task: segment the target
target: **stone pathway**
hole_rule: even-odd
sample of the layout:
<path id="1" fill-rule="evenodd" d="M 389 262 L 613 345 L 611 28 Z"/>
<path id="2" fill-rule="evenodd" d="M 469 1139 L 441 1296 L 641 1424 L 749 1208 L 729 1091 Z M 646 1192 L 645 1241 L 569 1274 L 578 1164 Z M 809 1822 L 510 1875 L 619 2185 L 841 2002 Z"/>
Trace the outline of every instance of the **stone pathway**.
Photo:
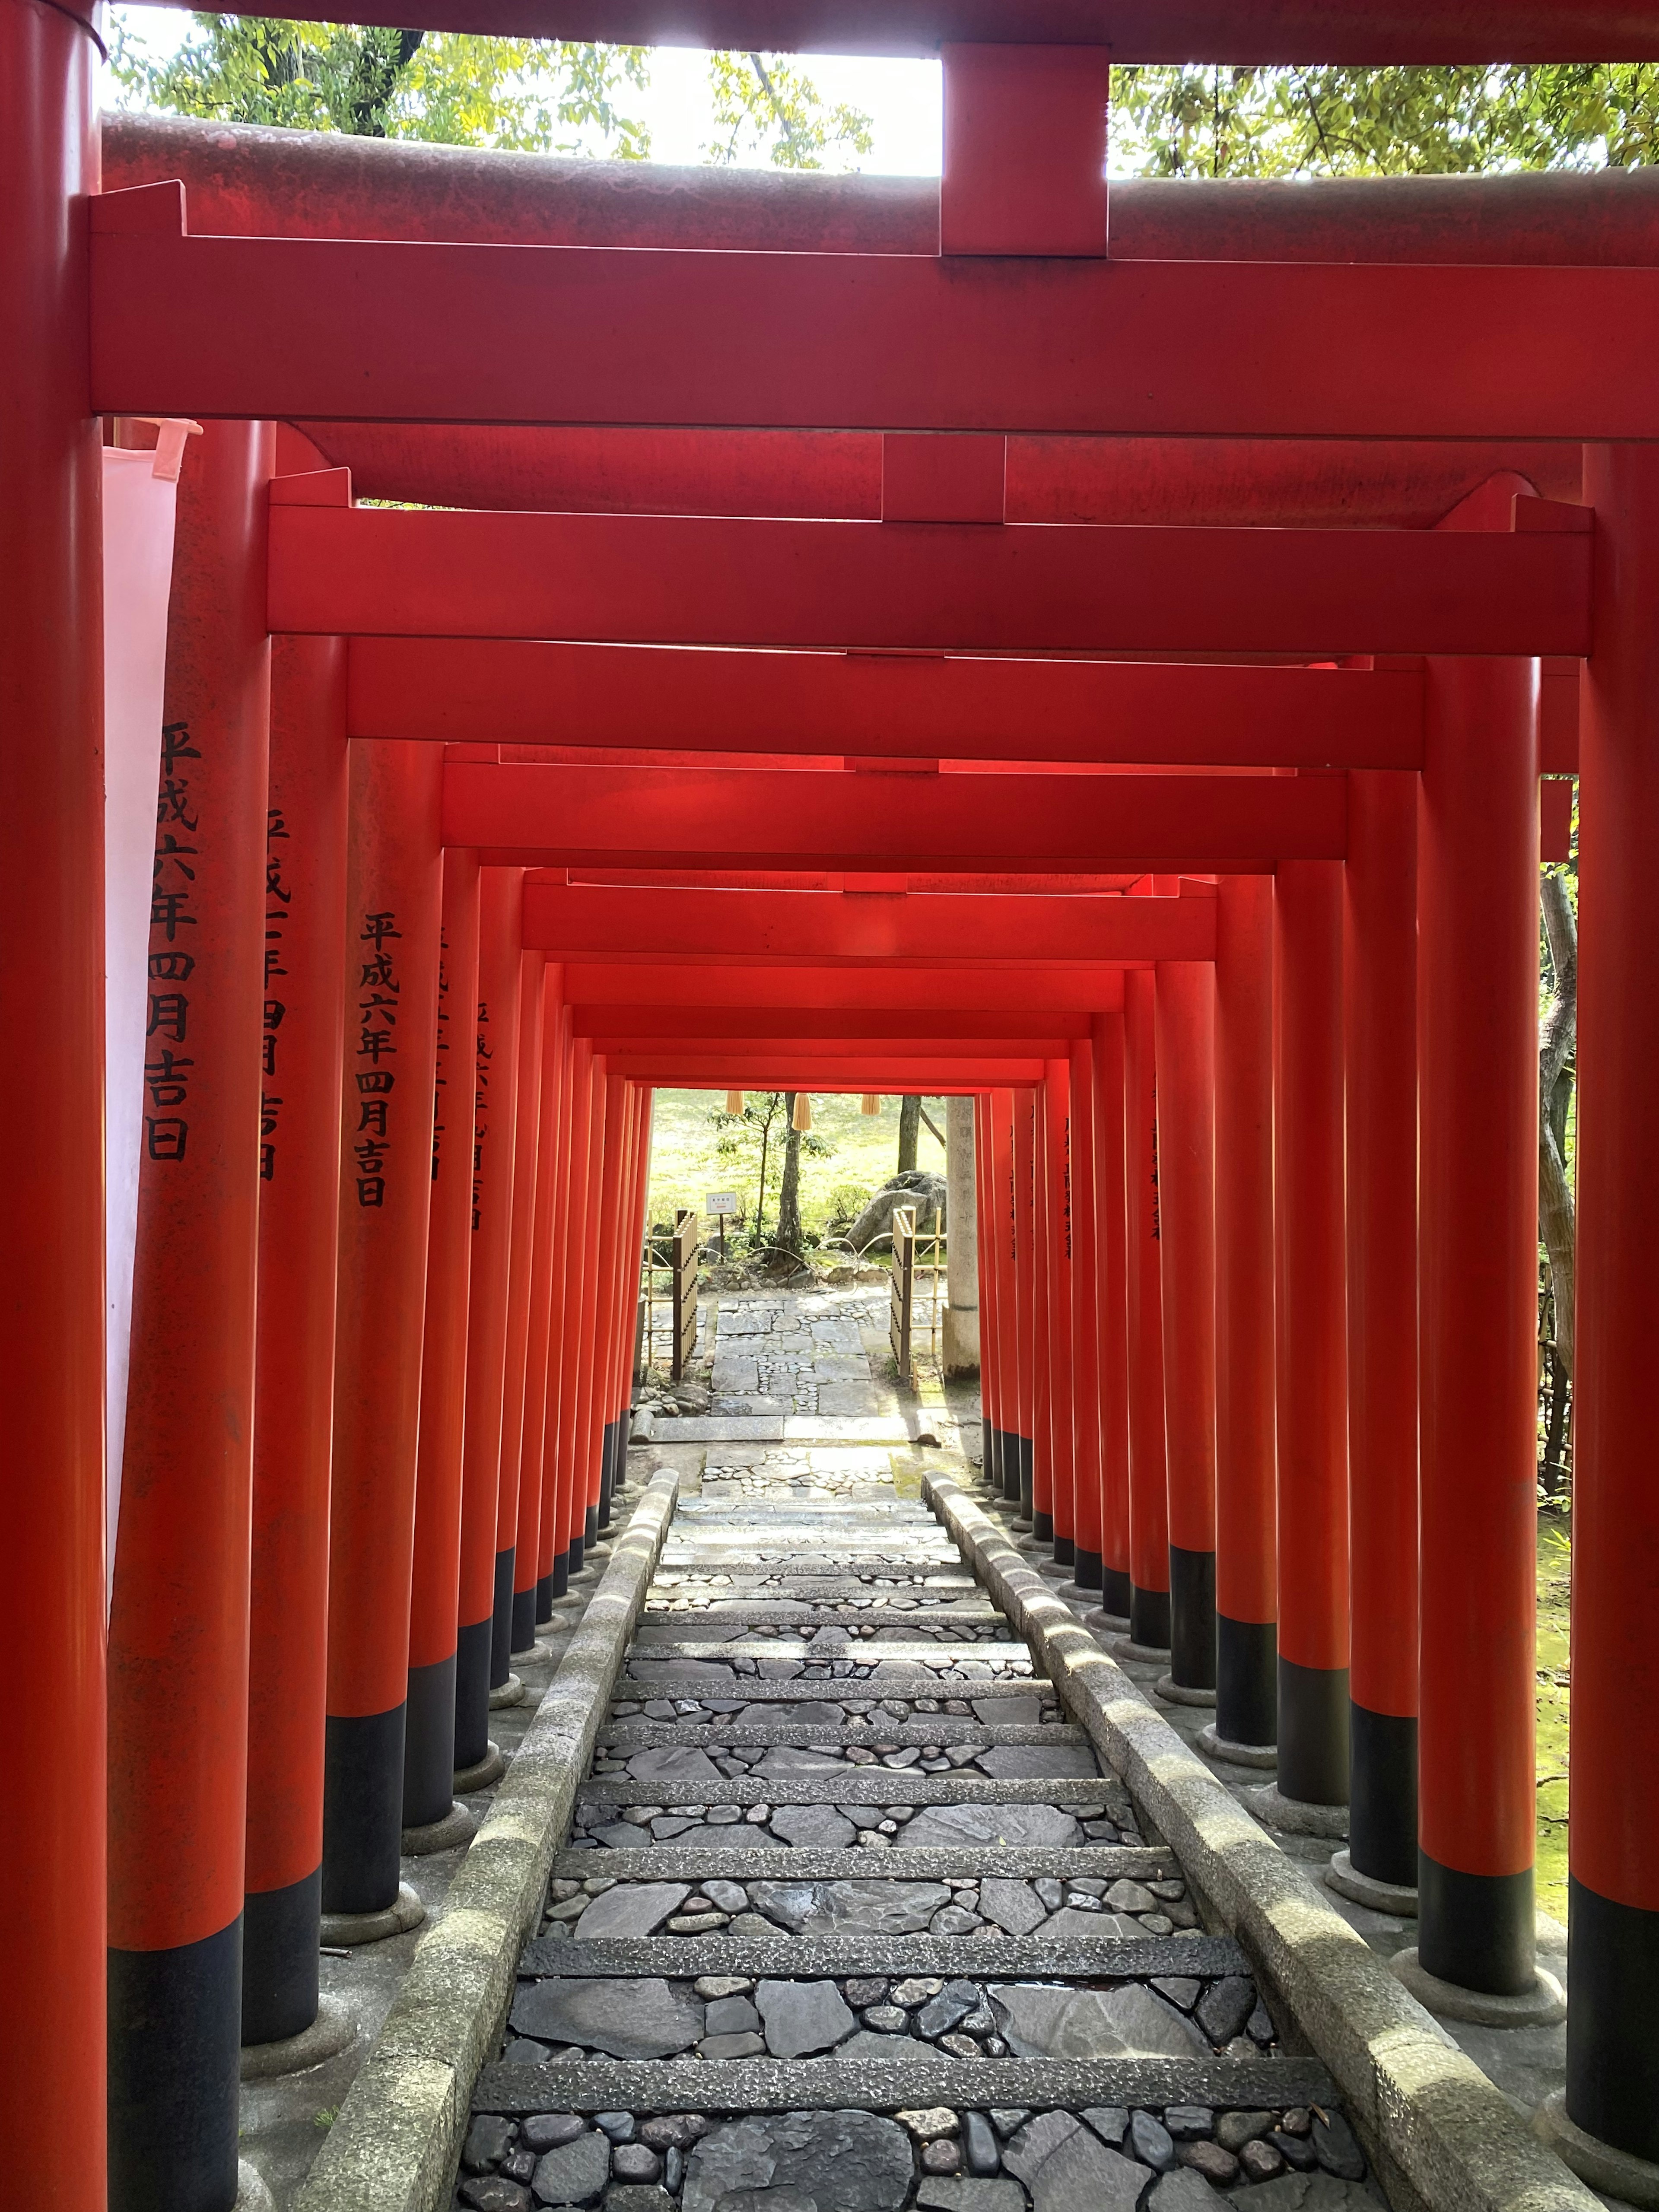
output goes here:
<path id="1" fill-rule="evenodd" d="M 623 2212 L 1194 2212 L 1227 2202 L 1267 2212 L 1374 2212 L 1382 2204 L 1321 2064 L 1285 2052 L 1237 1945 L 1203 1930 L 1176 1858 L 1096 1755 L 927 1510 L 896 1492 L 885 1452 L 713 1443 L 683 1498 L 520 1978 L 504 2049 L 480 2077 L 455 2201 L 478 2212 L 580 2205 Z M 716 1359 L 729 1358 L 728 1412 L 838 1413 L 826 1392 L 862 1389 L 873 1413 L 892 1395 L 872 1376 L 864 1314 L 780 1297 L 753 1302 L 733 1328 L 722 1304 Z"/>

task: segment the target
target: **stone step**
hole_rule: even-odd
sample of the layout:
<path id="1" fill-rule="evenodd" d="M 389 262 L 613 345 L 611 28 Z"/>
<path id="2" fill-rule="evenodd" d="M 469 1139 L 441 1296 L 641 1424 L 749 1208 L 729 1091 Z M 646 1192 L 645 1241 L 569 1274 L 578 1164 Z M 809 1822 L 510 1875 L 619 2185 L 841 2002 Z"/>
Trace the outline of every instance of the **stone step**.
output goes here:
<path id="1" fill-rule="evenodd" d="M 1319 2062 L 1304 2057 L 1043 2059 L 884 2058 L 865 2062 L 830 2058 L 634 2061 L 586 2059 L 529 2066 L 498 2062 L 483 2068 L 471 2104 L 475 2112 L 513 2115 L 553 2112 L 686 2112 L 740 2114 L 857 2108 L 890 2113 L 902 2109 L 1129 2108 L 1279 2109 L 1340 2104 L 1331 2076 Z"/>
<path id="2" fill-rule="evenodd" d="M 592 1850 L 567 1847 L 555 1856 L 550 1878 L 583 1881 L 601 1875 L 617 1880 L 696 1882 L 722 1876 L 743 1881 L 944 1881 L 997 1878 L 1018 1880 L 1127 1877 L 1144 1881 L 1182 1878 L 1176 1856 L 1164 1845 L 1099 1844 L 1075 1845 L 911 1847 L 900 1850 L 770 1847 L 736 1853 L 718 1847 L 643 1844 L 636 1848 Z"/>
<path id="3" fill-rule="evenodd" d="M 878 1708 L 884 1701 L 884 1692 L 864 1685 L 847 1684 L 839 1691 L 828 1694 L 823 1682 L 745 1678 L 741 1698 L 702 1698 L 702 1705 L 774 1704 L 782 1705 L 810 1700 Z M 1045 1677 L 1037 1677 L 978 1683 L 956 1701 L 977 1705 L 987 1701 L 1000 1702 L 1038 1697 L 1057 1703 L 1055 1692 Z M 632 1702 L 632 1693 L 623 1693 L 619 1680 L 617 1695 L 622 1702 Z"/>
<path id="4" fill-rule="evenodd" d="M 1243 1950 L 1231 1939 L 1195 1933 L 1155 1937 L 1052 1940 L 1037 1934 L 1018 1937 L 1000 1934 L 950 1937 L 927 1934 L 792 1935 L 781 1929 L 769 1937 L 716 1933 L 593 1941 L 541 1936 L 528 1944 L 519 1967 L 520 1977 L 730 1976 L 830 1978 L 863 1974 L 1024 1980 L 1252 1978 Z"/>
<path id="5" fill-rule="evenodd" d="M 965 1773 L 922 1775 L 912 1767 L 896 1771 L 879 1766 L 856 1766 L 833 1776 L 837 1805 L 870 1806 L 901 1801 L 915 1806 L 978 1805 L 1054 1805 L 1073 1812 L 1076 1817 L 1109 1818 L 1112 1803 L 1127 1811 L 1127 1799 L 1112 1778 L 1003 1779 Z M 717 1773 L 711 1778 L 671 1773 L 643 1779 L 589 1776 L 579 1785 L 578 1798 L 583 1803 L 620 1808 L 659 1803 L 670 1796 L 679 1806 L 817 1805 L 825 1801 L 825 1777 L 811 1775 L 727 1778 Z M 1087 1807 L 1103 1807 L 1103 1812 L 1082 1812 Z"/>
<path id="6" fill-rule="evenodd" d="M 744 1748 L 769 1744 L 858 1747 L 890 1741 L 903 1746 L 1073 1746 L 1089 1743 L 1086 1732 L 1069 1723 L 988 1726 L 955 1716 L 938 1716 L 900 1723 L 887 1719 L 838 1726 L 781 1720 L 769 1725 L 696 1724 L 641 1718 L 613 1721 L 600 1729 L 600 1747 L 650 1747 L 674 1744 L 715 1748 L 724 1747 Z"/>
<path id="7" fill-rule="evenodd" d="M 628 1656 L 631 1664 L 644 1657 L 664 1662 L 678 1658 L 707 1661 L 710 1642 L 724 1643 L 734 1656 L 757 1659 L 801 1660 L 826 1655 L 814 1652 L 805 1638 L 732 1636 L 729 1628 L 714 1628 L 708 1638 L 686 1637 L 682 1629 L 653 1626 L 641 1631 Z M 964 1654 L 986 1663 L 1031 1665 L 1030 1653 L 1025 1644 L 1008 1639 L 967 1639 L 940 1637 L 936 1640 L 878 1637 L 859 1640 L 855 1655 L 860 1663 L 876 1664 L 887 1661 L 954 1665 Z M 936 1663 L 929 1656 L 933 1649 L 939 1650 Z"/>

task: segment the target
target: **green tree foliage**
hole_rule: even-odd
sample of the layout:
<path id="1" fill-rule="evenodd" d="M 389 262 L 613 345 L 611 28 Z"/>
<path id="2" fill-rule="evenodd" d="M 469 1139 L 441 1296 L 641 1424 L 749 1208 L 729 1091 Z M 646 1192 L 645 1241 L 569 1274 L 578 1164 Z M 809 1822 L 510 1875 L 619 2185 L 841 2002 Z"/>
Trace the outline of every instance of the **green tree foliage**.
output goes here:
<path id="1" fill-rule="evenodd" d="M 730 166 L 763 149 L 774 167 L 799 170 L 822 170 L 826 153 L 837 149 L 867 156 L 873 145 L 870 116 L 847 103 L 823 104 L 811 79 L 781 57 L 752 52 L 714 52 L 708 59 L 717 137 L 703 148 L 705 160 L 715 166 Z"/>
<path id="2" fill-rule="evenodd" d="M 628 89 L 647 82 L 648 57 L 642 49 L 196 13 L 193 35 L 171 57 L 155 60 L 127 24 L 116 21 L 111 60 L 118 82 L 138 102 L 168 112 L 213 119 L 529 151 L 577 153 L 598 137 L 610 158 L 648 159 L 649 132 L 623 112 Z"/>
<path id="3" fill-rule="evenodd" d="M 1243 177 L 1470 173 L 1483 170 L 1630 167 L 1659 159 L 1659 66 L 1646 64 L 1550 64 L 1534 66 L 1363 69 L 1187 66 L 1127 67 L 1114 72 L 1112 131 L 1114 172 L 1164 177 Z"/>

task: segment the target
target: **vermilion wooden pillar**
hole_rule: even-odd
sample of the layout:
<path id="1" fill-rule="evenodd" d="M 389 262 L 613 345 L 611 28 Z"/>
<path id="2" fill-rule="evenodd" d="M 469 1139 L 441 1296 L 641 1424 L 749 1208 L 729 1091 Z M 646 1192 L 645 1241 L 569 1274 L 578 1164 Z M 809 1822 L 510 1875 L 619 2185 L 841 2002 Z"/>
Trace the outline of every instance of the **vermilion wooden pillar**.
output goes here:
<path id="1" fill-rule="evenodd" d="M 404 1828 L 428 1828 L 445 1821 L 452 1808 L 457 1709 L 457 1656 L 472 1198 L 480 872 L 475 850 L 451 847 L 444 853 L 429 1222 L 420 1407 L 403 1803 Z"/>
<path id="2" fill-rule="evenodd" d="M 560 1055 L 552 1224 L 549 1262 L 546 1371 L 543 1410 L 535 1617 L 538 1625 L 550 1621 L 556 1589 L 556 1562 L 562 1556 L 562 1528 L 558 1517 L 558 1442 L 562 1374 L 562 1346 L 564 1332 L 565 1262 L 568 1226 L 571 1150 L 573 1018 L 569 1007 L 560 1007 L 558 1048 Z"/>
<path id="3" fill-rule="evenodd" d="M 1538 664 L 1492 659 L 1429 662 L 1419 829 L 1421 1577 L 1419 1957 L 1423 1969 L 1445 1981 L 1492 1994 L 1525 1992 L 1534 1978 L 1535 1695 L 1538 878 Z"/>
<path id="4" fill-rule="evenodd" d="M 1045 1324 L 1048 1456 L 1048 1509 L 1045 1527 L 1040 1474 L 1036 1487 L 1034 1533 L 1039 1541 L 1052 1542 L 1056 1564 L 1072 1565 L 1074 1549 L 1075 1392 L 1073 1367 L 1072 1289 L 1073 1259 L 1070 1194 L 1070 1060 L 1047 1061 L 1043 1090 L 1043 1182 L 1046 1268 Z"/>
<path id="5" fill-rule="evenodd" d="M 616 1355 L 617 1365 L 613 1399 L 614 1407 L 611 1481 L 605 1498 L 601 1526 L 608 1520 L 617 1493 L 627 1478 L 627 1453 L 630 1434 L 635 1345 L 639 1328 L 640 1281 L 647 1202 L 653 1099 L 652 1089 L 630 1085 L 633 1115 L 632 1190 L 625 1218 L 626 1245 L 619 1259 L 619 1308 Z"/>
<path id="6" fill-rule="evenodd" d="M 270 661 L 264 623 L 264 525 L 275 436 L 269 425 L 223 422 L 210 428 L 181 478 L 170 616 L 150 941 L 150 1000 L 126 1430 L 110 1632 L 109 2101 L 111 2202 L 224 2212 L 235 2200 L 247 1721 L 247 1668 Z"/>
<path id="7" fill-rule="evenodd" d="M 470 1285 L 463 1461 L 463 1497 L 457 1654 L 455 1768 L 464 1778 L 494 1765 L 487 1732 L 495 1575 L 497 1497 L 501 1451 L 516 1118 L 523 870 L 516 867 L 481 871 Z"/>
<path id="8" fill-rule="evenodd" d="M 325 1915 L 380 1915 L 398 1907 L 416 1486 L 432 1154 L 433 1092 L 442 870 L 440 826 L 441 750 L 414 741 L 352 741 L 346 930 L 346 1016 L 331 1543 L 323 1904 Z M 395 1917 L 418 1912 L 411 1891 Z"/>
<path id="9" fill-rule="evenodd" d="M 0 1613 L 0 1666 L 9 1689 L 3 1740 L 9 1773 L 27 1779 L 27 1802 L 0 1838 L 0 1954 L 28 2008 L 15 2012 L 0 2073 L 0 2137 L 11 2145 L 46 2138 L 76 2146 L 42 2184 L 52 2212 L 101 2212 L 104 2204 L 106 1951 L 102 724 L 100 428 L 89 409 L 85 224 L 99 162 L 93 38 L 68 9 L 19 0 L 0 21 L 0 724 L 20 736 L 7 746 L 7 803 L 0 819 L 0 919 L 10 955 L 0 973 L 7 1035 L 27 1044 L 31 1078 L 5 1085 L 0 1122 L 11 1173 L 0 1191 L 0 1247 L 5 1253 L 0 1361 L 9 1453 L 31 1478 L 0 1483 L 0 1538 L 7 1564 L 8 1601 Z"/>
<path id="10" fill-rule="evenodd" d="M 1153 975 L 1146 969 L 1125 975 L 1127 1328 L 1128 1375 L 1130 1594 L 1130 1638 L 1144 1649 L 1163 1653 L 1170 1648 L 1170 1622 L 1161 1230 L 1157 1148 Z"/>
<path id="11" fill-rule="evenodd" d="M 1171 1690 L 1212 1692 L 1216 1683 L 1215 1534 L 1214 978 L 1211 963 L 1160 962 L 1157 966 L 1155 991 L 1158 1170 L 1161 1243 L 1170 1547 Z"/>
<path id="12" fill-rule="evenodd" d="M 981 1327 L 981 1476 L 995 1494 L 1000 1494 L 1001 1482 L 996 1415 L 998 1406 L 998 1370 L 994 1180 L 990 1143 L 990 1094 L 980 1093 L 975 1099 L 975 1182 L 980 1309 Z"/>
<path id="13" fill-rule="evenodd" d="M 1650 2161 L 1659 2161 L 1659 1674 L 1652 1604 L 1659 1553 L 1659 1488 L 1653 1480 L 1654 1345 L 1659 1339 L 1659 1200 L 1651 1115 L 1659 1088 L 1659 1003 L 1656 1003 L 1653 893 L 1659 818 L 1659 455 L 1645 446 L 1586 449 L 1585 493 L 1595 507 L 1595 648 L 1585 671 L 1581 753 L 1577 1324 L 1573 1537 L 1570 1969 L 1565 2115 L 1579 2130 Z"/>
<path id="14" fill-rule="evenodd" d="M 1346 1868 L 1371 1881 L 1414 1889 L 1417 1875 L 1418 1504 L 1417 1096 L 1417 778 L 1412 775 L 1358 770 L 1349 775 L 1349 851 L 1345 873 L 1345 985 L 1350 1506 L 1352 1617 L 1350 1845 L 1333 1863 L 1333 1878 L 1340 1887 Z"/>
<path id="15" fill-rule="evenodd" d="M 1102 1587 L 1102 1489 L 1098 1227 L 1094 1170 L 1094 1079 L 1092 1044 L 1087 1038 L 1074 1042 L 1070 1057 L 1072 1294 L 1073 1403 L 1073 1584 L 1078 1589 L 1097 1594 Z"/>
<path id="16" fill-rule="evenodd" d="M 1127 1249 L 1125 1174 L 1125 1054 L 1123 1016 L 1113 1012 L 1092 1016 L 1094 1192 L 1096 1200 L 1098 1352 L 1101 1468 L 1102 1614 L 1127 1627 L 1131 1598 L 1129 1537 L 1129 1381 L 1127 1362 Z"/>
<path id="17" fill-rule="evenodd" d="M 609 1100 L 605 1057 L 594 1054 L 590 1060 L 588 1153 L 586 1165 L 580 1318 L 576 1333 L 577 1382 L 572 1464 L 573 1479 L 571 1565 L 573 1573 L 583 1567 L 587 1550 L 597 1541 L 597 1355 L 601 1305 L 602 1199 Z"/>
<path id="18" fill-rule="evenodd" d="M 538 1115 L 538 1173 L 533 1217 L 523 1410 L 519 1463 L 518 1500 L 510 1640 L 513 1652 L 533 1650 L 535 1642 L 536 1590 L 539 1573 L 541 1500 L 551 1316 L 551 1266 L 558 1177 L 565 1028 L 562 995 L 562 968 L 549 962 L 542 973 L 542 1062 Z"/>
<path id="19" fill-rule="evenodd" d="M 586 1356 L 583 1332 L 595 1087 L 591 1041 L 579 1037 L 573 1040 L 571 1063 L 570 1160 L 563 1284 L 563 1322 L 560 1347 L 560 1394 L 556 1478 L 560 1534 L 554 1563 L 555 1595 L 565 1595 L 570 1575 L 581 1568 L 585 1547 L 585 1487 L 577 1477 L 577 1456 L 582 1375 Z"/>
<path id="20" fill-rule="evenodd" d="M 624 1164 L 627 1158 L 629 1085 L 622 1075 L 607 1066 L 599 1223 L 596 1245 L 598 1267 L 591 1358 L 592 1389 L 587 1463 L 588 1480 L 586 1541 L 590 1547 L 597 1543 L 611 1442 L 611 1413 L 616 1321 L 618 1300 L 617 1261 L 624 1241 L 622 1219 Z"/>
<path id="21" fill-rule="evenodd" d="M 266 836 L 259 1210 L 242 2025 L 243 2041 L 265 2044 L 303 2033 L 318 2015 L 330 1496 L 339 1183 L 347 818 L 346 641 L 283 636 L 273 641 L 269 806 Z"/>
<path id="22" fill-rule="evenodd" d="M 1038 1280 L 1036 1178 L 1037 1093 L 1024 1088 L 1014 1093 L 1012 1140 L 1015 1274 L 1020 1426 L 1017 1436 L 1020 1510 L 1015 1526 L 1032 1522 L 1036 1442 L 1039 1428 L 1036 1297 Z"/>
<path id="23" fill-rule="evenodd" d="M 520 1463 L 525 1415 L 538 1180 L 541 1169 L 540 1146 L 544 954 L 525 950 L 520 957 L 518 1069 L 515 1095 L 515 1139 L 510 1261 L 508 1270 L 503 1401 L 497 1498 L 495 1600 L 491 1645 L 490 1687 L 520 1694 L 510 1668 Z"/>
<path id="24" fill-rule="evenodd" d="M 1347 1474 L 1343 1144 L 1341 863 L 1282 862 L 1275 881 L 1274 1151 L 1276 1206 L 1279 1638 L 1279 1790 L 1290 1800 L 1327 1806 L 1346 1802 L 1349 1761 Z"/>
<path id="25" fill-rule="evenodd" d="M 1278 1697 L 1275 1403 L 1274 1253 L 1273 1144 L 1273 883 L 1268 876 L 1223 876 L 1217 885 L 1215 1219 L 1216 1224 L 1217 1736 L 1222 1743 L 1264 1748 L 1278 1741 Z"/>

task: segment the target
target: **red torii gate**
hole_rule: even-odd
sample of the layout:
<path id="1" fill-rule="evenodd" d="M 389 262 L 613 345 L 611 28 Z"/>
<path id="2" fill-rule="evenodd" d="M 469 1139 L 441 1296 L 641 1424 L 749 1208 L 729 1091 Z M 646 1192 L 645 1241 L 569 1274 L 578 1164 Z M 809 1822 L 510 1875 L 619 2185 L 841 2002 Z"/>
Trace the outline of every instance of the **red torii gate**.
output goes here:
<path id="1" fill-rule="evenodd" d="M 830 270 L 785 257 L 588 256 L 511 264 L 498 248 L 320 246 L 179 236 L 176 193 L 97 206 L 88 310 L 80 238 L 64 220 L 91 178 L 87 41 L 76 18 L 23 0 L 7 30 L 1 290 L 10 318 L 41 339 L 7 361 L 9 416 L 21 427 L 0 479 L 0 557 L 17 618 L 4 695 L 25 726 L 51 738 L 15 763 L 8 886 L 13 939 L 32 947 L 27 984 L 57 1026 L 37 1050 L 51 1113 L 19 1091 L 9 1134 L 33 1172 L 7 1203 L 3 1231 L 17 1290 L 6 1375 L 20 1451 L 58 1478 L 25 1498 L 15 1549 L 23 1595 L 15 1679 L 57 1693 L 51 1751 L 65 1781 L 15 1843 L 11 1899 L 45 2004 L 15 2080 L 30 2110 L 62 2100 L 83 2129 L 98 2100 L 96 664 L 92 406 L 268 416 L 360 412 L 372 331 L 374 412 L 448 420 L 866 424 L 877 429 L 1646 439 L 1654 272 L 1639 269 L 1144 272 L 1119 283 L 1098 252 L 1105 245 L 1098 163 L 1073 165 L 1064 205 L 1100 204 L 1096 258 L 985 265 L 946 300 L 934 264 Z M 1652 2155 L 1651 2037 L 1644 2037 L 1658 1922 L 1650 1808 L 1630 1785 L 1630 1747 L 1654 1727 L 1640 1634 L 1653 1506 L 1640 1482 L 1655 1198 L 1644 1111 L 1656 1057 L 1644 956 L 1655 803 L 1650 634 L 1659 476 L 1639 443 L 1591 449 L 1583 488 L 1597 534 L 1488 531 L 1418 556 L 1472 589 L 1486 627 L 1142 634 L 1157 649 L 1574 653 L 1586 648 L 1579 1595 L 1571 2109 L 1591 2131 Z M 1517 1575 L 1530 1161 L 1518 1110 L 1531 984 L 1528 878 L 1535 854 L 1532 677 L 1466 662 L 1429 668 L 1423 766 L 1426 1649 L 1439 1737 L 1425 1728 L 1425 1778 L 1449 1825 L 1425 1830 L 1424 1952 L 1499 1987 L 1523 1978 L 1529 1881 L 1499 1858 L 1530 1826 Z M 1279 872 L 1281 1283 L 1292 1334 L 1311 1293 L 1328 1385 L 1341 1280 L 1335 860 L 1360 898 L 1352 790 L 1341 853 L 1298 856 Z M 1652 29 L 1595 9 L 1462 11 L 1454 35 L 1419 15 L 1332 27 L 1324 10 L 1258 9 L 1241 41 L 1231 9 L 1022 21 L 1021 37 L 1115 33 L 1119 58 L 1485 58 L 1656 51 Z M 1492 1765 L 1457 1772 L 1447 1684 L 1492 1682 L 1508 1736 Z M 862 14 L 714 13 L 709 35 L 864 44 Z M 222 567 L 239 592 L 262 550 L 247 526 L 249 487 L 270 472 L 269 452 L 238 448 L 240 503 L 222 474 Z M 226 900 L 262 859 L 263 823 L 227 785 Z M 416 775 L 428 823 L 421 961 L 437 952 L 438 759 Z M 950 620 L 1002 556 L 964 547 L 932 582 Z M 1481 1338 L 1482 1403 L 1449 1359 L 1467 1291 L 1492 1332 Z M 1482 1465 L 1491 1521 L 1445 1519 L 1449 1468 Z M 1340 1400 L 1297 1404 L 1297 1450 L 1340 1449 Z M 866 632 L 889 644 L 873 575 L 829 559 Z M 751 610 L 705 599 L 695 641 L 767 635 Z M 761 315 L 738 374 L 687 335 Z M 1247 366 L 1214 357 L 1216 319 L 1272 322 Z M 1463 1264 L 1495 1220 L 1508 1238 L 1500 1294 Z M 946 243 L 972 206 L 971 145 L 946 170 Z M 615 313 L 604 339 L 569 326 L 570 301 L 597 283 Z M 600 1154 L 589 1191 L 617 1198 L 636 1122 Z M 25 1771 L 48 1772 L 42 1697 L 20 1713 Z M 922 42 L 1007 29 L 929 9 Z M 1380 811 L 1367 852 L 1397 889 L 1401 852 Z M 594 35 L 652 28 L 650 14 L 591 8 Z M 716 541 L 707 527 L 617 542 L 688 546 L 702 558 Z M 1224 625 L 1245 575 L 1213 571 L 1211 611 Z M 592 530 L 543 532 L 586 562 L 608 539 Z M 1503 1527 L 1510 1553 L 1496 1571 L 1466 1539 Z M 262 629 L 254 609 L 231 648 L 257 664 Z M 324 635 L 355 627 L 342 605 L 319 611 Z M 198 1939 L 152 1946 L 183 1970 Z M 150 286 L 177 286 L 164 330 Z M 1023 329 L 1016 359 L 1000 341 L 1001 319 Z"/>

